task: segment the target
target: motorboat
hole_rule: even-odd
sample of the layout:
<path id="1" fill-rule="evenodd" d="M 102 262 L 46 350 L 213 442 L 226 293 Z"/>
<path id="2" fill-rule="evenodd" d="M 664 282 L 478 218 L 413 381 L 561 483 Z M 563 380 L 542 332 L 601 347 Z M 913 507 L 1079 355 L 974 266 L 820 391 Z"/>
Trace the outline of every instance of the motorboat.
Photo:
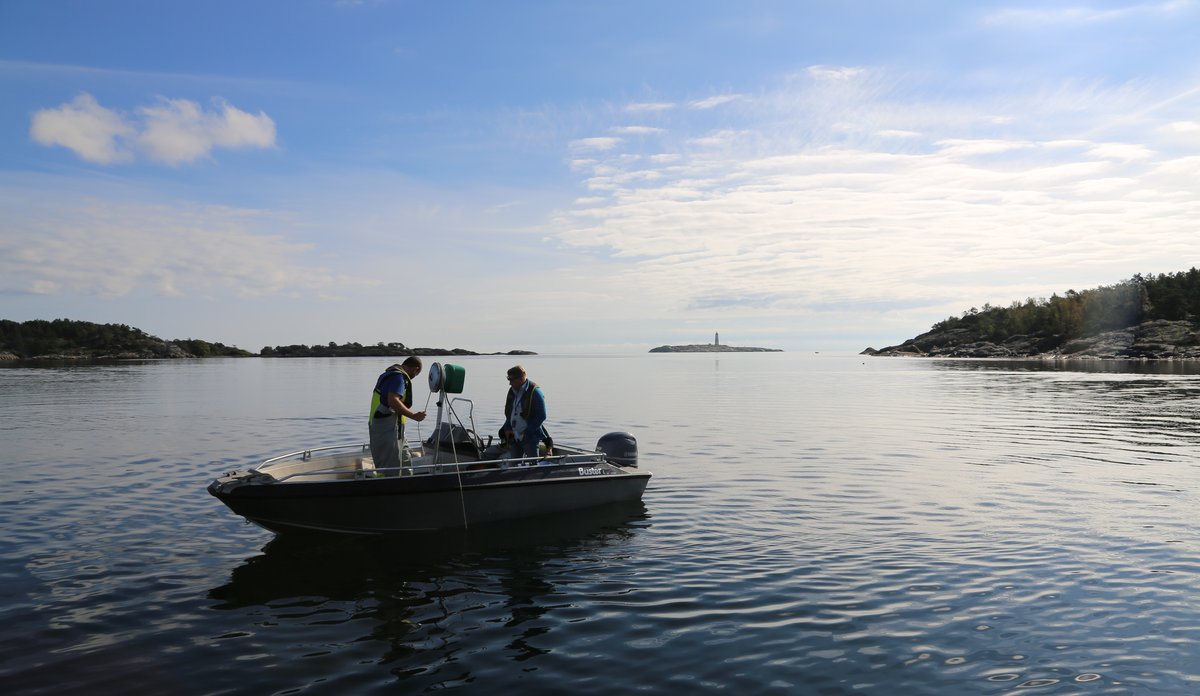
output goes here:
<path id="1" fill-rule="evenodd" d="M 311 530 L 363 534 L 405 533 L 469 527 L 492 522 L 640 501 L 652 473 L 638 469 L 636 440 L 630 433 L 614 432 L 602 435 L 593 451 L 554 442 L 534 457 L 510 458 L 504 444 L 483 441 L 475 429 L 473 401 L 460 396 L 466 373 L 461 366 L 432 364 L 429 375 L 430 391 L 438 396 L 436 424 L 431 435 L 414 448 L 400 467 L 375 467 L 369 444 L 359 443 L 319 447 L 276 456 L 246 470 L 227 472 L 213 481 L 207 489 L 235 513 L 273 532 Z"/>

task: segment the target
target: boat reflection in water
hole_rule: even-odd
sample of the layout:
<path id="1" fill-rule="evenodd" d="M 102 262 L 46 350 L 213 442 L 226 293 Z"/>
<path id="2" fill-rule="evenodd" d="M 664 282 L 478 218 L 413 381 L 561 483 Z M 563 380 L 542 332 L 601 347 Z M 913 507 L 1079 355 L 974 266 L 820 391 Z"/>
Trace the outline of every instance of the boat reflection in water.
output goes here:
<path id="1" fill-rule="evenodd" d="M 517 560 L 534 568 L 586 549 L 597 549 L 627 542 L 651 524 L 644 503 L 636 501 L 594 507 L 586 510 L 504 521 L 468 529 L 451 529 L 408 535 L 354 536 L 317 532 L 276 535 L 262 547 L 261 554 L 248 558 L 232 570 L 230 582 L 209 591 L 209 597 L 222 602 L 214 608 L 227 609 L 263 605 L 294 598 L 345 600 L 393 596 L 408 583 L 438 583 L 467 569 L 476 570 Z"/>
<path id="2" fill-rule="evenodd" d="M 504 447 L 483 442 L 475 432 L 472 401 L 460 397 L 448 398 L 448 393 L 461 393 L 465 373 L 460 366 L 433 364 L 429 373 L 430 390 L 438 395 L 437 423 L 432 436 L 412 452 L 412 460 L 402 467 L 375 468 L 368 445 L 356 444 L 304 450 L 272 458 L 244 472 L 230 472 L 212 481 L 207 490 L 238 514 L 272 531 L 312 530 L 364 534 L 412 532 L 470 527 L 499 521 L 640 500 L 651 474 L 637 469 L 637 443 L 629 433 L 609 433 L 600 438 L 594 451 L 554 443 L 553 450 L 535 457 L 514 459 L 506 457 Z"/>
<path id="3" fill-rule="evenodd" d="M 403 683 L 405 693 L 419 693 L 484 678 L 500 664 L 548 657 L 550 653 L 582 639 L 580 633 L 613 630 L 602 620 L 581 622 L 580 613 L 610 601 L 622 607 L 641 580 L 634 574 L 614 570 L 651 525 L 642 502 L 636 501 L 470 528 L 408 535 L 359 536 L 319 533 L 276 535 L 256 554 L 233 569 L 227 583 L 209 590 L 210 609 L 228 615 L 227 648 L 256 657 L 261 693 L 278 692 L 297 686 L 290 678 L 301 662 L 334 692 L 363 693 L 362 679 L 379 687 L 381 677 Z M 320 646 L 309 642 L 315 624 L 322 625 Z"/>

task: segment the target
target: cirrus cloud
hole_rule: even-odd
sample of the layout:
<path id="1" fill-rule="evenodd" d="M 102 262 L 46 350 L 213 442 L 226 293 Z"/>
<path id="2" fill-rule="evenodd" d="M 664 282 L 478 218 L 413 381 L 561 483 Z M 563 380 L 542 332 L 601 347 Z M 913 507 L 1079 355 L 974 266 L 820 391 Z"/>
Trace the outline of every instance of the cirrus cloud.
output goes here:
<path id="1" fill-rule="evenodd" d="M 1122 7 L 1100 8 L 1083 5 L 1066 6 L 1055 8 L 1007 8 L 987 16 L 984 21 L 988 24 L 1048 25 L 1092 24 L 1097 23 L 1119 22 L 1138 15 L 1155 16 L 1168 16 L 1190 8 L 1193 0 L 1166 0 L 1162 2 L 1136 3 Z"/>
<path id="2" fill-rule="evenodd" d="M 725 94 L 710 97 L 689 102 L 689 107 L 702 110 L 710 109 L 742 99 L 742 95 L 732 94 Z"/>
<path id="3" fill-rule="evenodd" d="M 1200 157 L 1187 142 L 1172 148 L 1157 133 L 1192 142 L 1193 122 L 1188 117 L 1200 93 L 1166 84 L 1137 95 L 1125 86 L 1017 92 L 980 103 L 921 99 L 915 90 L 879 90 L 880 78 L 867 71 L 821 66 L 810 74 L 834 79 L 791 81 L 756 96 L 753 104 L 730 104 L 731 119 L 715 121 L 683 109 L 664 120 L 659 156 L 630 158 L 624 142 L 575 164 L 589 193 L 553 219 L 550 234 L 567 247 L 612 260 L 605 282 L 663 316 L 696 318 L 815 317 L 857 307 L 871 322 L 881 317 L 908 326 L 985 300 L 996 303 L 1116 281 L 1134 272 L 1172 272 L 1200 252 L 1193 227 L 1200 210 Z M 999 104 L 1014 115 L 1009 121 L 995 119 Z M 1162 93 L 1186 95 L 1185 99 L 1163 99 Z"/>

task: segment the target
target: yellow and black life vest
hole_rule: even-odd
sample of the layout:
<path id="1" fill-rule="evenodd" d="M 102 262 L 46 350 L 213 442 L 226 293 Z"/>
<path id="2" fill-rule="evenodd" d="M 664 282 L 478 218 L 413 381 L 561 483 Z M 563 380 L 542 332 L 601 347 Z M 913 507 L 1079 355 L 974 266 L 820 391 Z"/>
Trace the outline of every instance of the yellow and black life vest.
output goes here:
<path id="1" fill-rule="evenodd" d="M 390 378 L 397 372 L 403 381 L 404 389 L 402 401 L 410 410 L 413 402 L 413 392 L 411 379 L 405 371 L 401 369 L 399 365 L 393 365 L 386 370 L 377 380 L 373 393 L 369 418 L 371 419 L 398 415 L 402 424 L 406 421 L 406 417 L 392 411 L 384 401 L 381 389 L 384 381 Z M 381 413 L 381 406 L 384 412 Z"/>

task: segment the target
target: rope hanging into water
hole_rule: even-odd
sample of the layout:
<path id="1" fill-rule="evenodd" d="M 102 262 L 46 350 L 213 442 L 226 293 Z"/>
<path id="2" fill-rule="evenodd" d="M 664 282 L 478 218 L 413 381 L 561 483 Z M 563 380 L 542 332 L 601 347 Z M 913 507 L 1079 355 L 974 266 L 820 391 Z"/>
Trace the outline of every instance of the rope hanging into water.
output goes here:
<path id="1" fill-rule="evenodd" d="M 432 389 L 428 393 L 424 409 L 427 413 L 429 407 L 429 403 L 435 393 L 440 397 L 437 403 L 439 410 L 439 417 L 435 427 L 435 431 L 431 438 L 433 445 L 434 464 L 436 465 L 440 442 L 435 442 L 433 438 L 440 438 L 441 415 L 442 399 L 447 399 L 445 403 L 448 411 L 447 423 L 449 432 L 449 439 L 454 462 L 464 530 L 469 529 L 465 504 L 465 498 L 461 474 L 461 465 L 458 461 L 456 444 L 453 435 L 453 422 L 457 415 L 454 411 L 452 404 L 443 388 L 436 392 Z M 420 428 L 420 422 L 417 423 L 418 442 L 425 443 Z M 431 387 L 435 386 L 431 380 Z M 437 362 L 433 366 L 438 367 Z"/>
<path id="2" fill-rule="evenodd" d="M 425 442 L 422 434 L 421 429 L 420 421 L 416 421 L 416 425 L 417 435 L 418 442 Z M 427 396 L 426 402 L 422 410 L 426 412 L 428 411 L 430 399 L 431 399 L 433 394 L 431 391 Z"/>
<path id="3" fill-rule="evenodd" d="M 446 405 L 448 412 L 449 437 L 452 453 L 454 457 L 455 471 L 458 485 L 460 500 L 460 509 L 462 513 L 463 523 L 463 530 L 469 529 L 465 504 L 465 498 L 461 476 L 462 467 L 458 460 L 455 439 L 453 435 L 453 422 L 457 415 L 454 411 L 451 401 L 448 400 Z M 440 438 L 440 432 L 436 435 Z M 446 397 L 443 392 L 442 397 Z"/>

